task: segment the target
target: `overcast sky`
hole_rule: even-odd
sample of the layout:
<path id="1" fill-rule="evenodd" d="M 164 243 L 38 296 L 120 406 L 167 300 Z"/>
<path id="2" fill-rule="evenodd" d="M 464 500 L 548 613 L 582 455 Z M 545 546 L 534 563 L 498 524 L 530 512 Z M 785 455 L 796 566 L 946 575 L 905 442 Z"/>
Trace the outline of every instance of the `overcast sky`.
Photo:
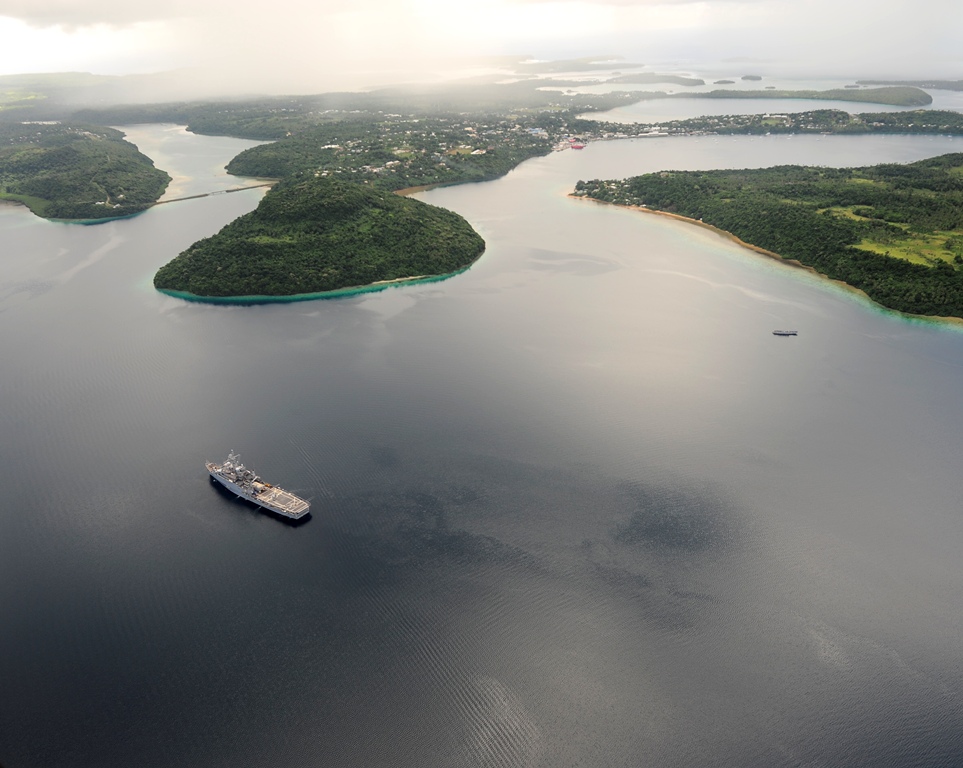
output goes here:
<path id="1" fill-rule="evenodd" d="M 0 0 L 0 74 L 65 71 L 123 74 L 200 67 L 237 88 L 298 92 L 353 87 L 366 77 L 400 79 L 422 66 L 436 66 L 440 57 L 517 54 L 548 58 L 615 52 L 638 62 L 690 64 L 743 56 L 803 73 L 857 76 L 963 78 L 963 0 L 663 0 L 473 0 L 257 0 L 169 0 L 151 3 L 131 0 Z"/>

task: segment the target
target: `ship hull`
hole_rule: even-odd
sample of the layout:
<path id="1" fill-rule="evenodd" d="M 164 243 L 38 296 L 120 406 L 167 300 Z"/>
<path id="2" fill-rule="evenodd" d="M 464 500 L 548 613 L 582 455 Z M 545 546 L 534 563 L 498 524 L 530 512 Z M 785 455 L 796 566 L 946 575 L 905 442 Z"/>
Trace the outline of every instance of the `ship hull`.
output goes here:
<path id="1" fill-rule="evenodd" d="M 262 496 L 252 493 L 248 490 L 243 488 L 228 478 L 219 473 L 215 465 L 208 465 L 207 469 L 211 478 L 239 498 L 252 502 L 263 509 L 288 519 L 299 520 L 304 518 L 310 514 L 310 507 L 305 503 L 304 508 L 297 511 L 292 511 L 272 502 Z"/>

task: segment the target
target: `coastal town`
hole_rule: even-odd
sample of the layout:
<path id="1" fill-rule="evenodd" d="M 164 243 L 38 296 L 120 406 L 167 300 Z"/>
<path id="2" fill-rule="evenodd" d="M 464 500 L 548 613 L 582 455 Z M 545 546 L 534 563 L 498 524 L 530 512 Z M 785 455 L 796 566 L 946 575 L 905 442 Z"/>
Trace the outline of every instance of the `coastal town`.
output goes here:
<path id="1" fill-rule="evenodd" d="M 936 110 L 855 114 L 833 109 L 747 115 L 726 115 L 650 123 L 619 123 L 595 119 L 593 114 L 563 109 L 546 110 L 519 110 L 513 113 L 418 115 L 380 112 L 361 115 L 349 113 L 325 114 L 325 119 L 277 141 L 241 152 L 228 166 L 230 173 L 278 179 L 300 171 L 322 176 L 339 176 L 394 189 L 492 179 L 504 174 L 526 159 L 559 151 L 579 150 L 596 141 L 708 135 L 763 135 L 781 133 L 868 133 L 963 134 L 963 114 Z"/>

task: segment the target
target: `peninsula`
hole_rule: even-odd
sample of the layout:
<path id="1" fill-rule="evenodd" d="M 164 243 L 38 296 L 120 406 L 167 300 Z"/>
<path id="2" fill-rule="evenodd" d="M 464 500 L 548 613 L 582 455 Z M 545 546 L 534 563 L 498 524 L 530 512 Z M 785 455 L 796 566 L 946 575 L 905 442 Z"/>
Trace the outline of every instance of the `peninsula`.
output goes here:
<path id="1" fill-rule="evenodd" d="M 44 218 L 74 220 L 97 220 L 128 216 L 144 210 L 162 195 L 171 178 L 167 173 L 154 167 L 153 162 L 125 139 L 122 132 L 109 127 L 63 123 L 0 123 L 0 199 L 16 201 L 28 206 L 33 213 Z"/>
<path id="2" fill-rule="evenodd" d="M 616 62 L 603 58 L 534 64 L 537 73 L 520 66 L 516 81 L 487 78 L 451 84 L 385 88 L 368 92 L 256 98 L 226 102 L 161 103 L 79 108 L 56 96 L 63 77 L 39 77 L 15 84 L 21 89 L 0 116 L 12 144 L 0 153 L 0 193 L 29 204 L 37 214 L 55 218 L 98 219 L 134 214 L 159 198 L 168 179 L 112 129 L 91 126 L 149 122 L 177 122 L 197 133 L 271 140 L 240 153 L 227 167 L 232 174 L 281 180 L 255 211 L 185 251 L 156 274 L 157 288 L 195 297 L 286 297 L 335 291 L 396 280 L 452 274 L 474 261 L 485 246 L 461 217 L 445 212 L 430 215 L 413 200 L 403 201 L 390 193 L 408 188 L 495 179 L 527 159 L 605 139 L 711 134 L 817 133 L 904 133 L 963 134 L 963 115 L 934 110 L 855 114 L 827 109 L 799 113 L 704 117 L 646 125 L 613 123 L 592 119 L 592 114 L 660 95 L 621 91 L 596 94 L 541 90 L 565 83 L 532 75 L 609 69 Z M 930 97 L 922 91 L 906 86 L 833 92 L 711 91 L 704 98 L 747 96 L 863 99 L 920 104 Z M 615 73 L 614 80 L 653 80 L 661 73 Z M 88 87 L 102 89 L 113 81 L 95 77 Z M 411 225 L 403 233 L 395 227 L 401 219 Z M 675 84 L 696 85 L 696 79 L 681 78 Z M 337 200 L 354 202 L 345 209 Z"/>
<path id="3" fill-rule="evenodd" d="M 312 295 L 371 284 L 454 273 L 469 266 L 484 251 L 484 241 L 463 218 L 452 212 L 366 185 L 322 176 L 283 180 L 265 196 L 256 210 L 233 221 L 215 235 L 197 242 L 155 273 L 154 284 L 158 290 L 196 298 L 257 297 L 262 299 Z"/>
<path id="4" fill-rule="evenodd" d="M 668 171 L 618 180 L 579 181 L 573 195 L 609 203 L 672 214 L 717 228 L 755 248 L 794 261 L 860 290 L 884 307 L 915 315 L 963 318 L 963 154 L 950 154 L 905 165 L 892 164 L 848 169 L 784 166 L 766 169 L 693 172 Z"/>

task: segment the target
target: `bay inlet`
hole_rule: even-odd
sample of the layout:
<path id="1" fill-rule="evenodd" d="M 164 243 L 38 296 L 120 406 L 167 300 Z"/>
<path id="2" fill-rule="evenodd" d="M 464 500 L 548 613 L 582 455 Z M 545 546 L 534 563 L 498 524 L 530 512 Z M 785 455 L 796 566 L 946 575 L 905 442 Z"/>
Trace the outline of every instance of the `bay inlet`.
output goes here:
<path id="1" fill-rule="evenodd" d="M 0 762 L 7 766 L 332 765 L 350 766 L 949 765 L 963 762 L 959 637 L 963 628 L 963 486 L 957 460 L 963 453 L 963 335 L 955 328 L 901 318 L 811 274 L 762 257 L 705 228 L 567 198 L 578 179 L 621 177 L 665 169 L 905 162 L 961 149 L 960 139 L 887 136 L 653 138 L 600 143 L 526 162 L 501 180 L 419 192 L 417 198 L 461 213 L 486 240 L 486 254 L 467 271 L 444 281 L 400 285 L 332 300 L 246 306 L 193 303 L 153 291 L 151 277 L 170 258 L 258 204 L 258 189 L 161 205 L 131 219 L 81 227 L 40 220 L 24 210 L 0 206 L 4 248 L 0 295 L 0 470 L 6 487 L 0 511 L 0 682 Z M 239 185 L 217 169 L 251 142 L 194 136 L 170 126 L 140 126 L 129 136 L 191 195 Z M 311 504 L 312 519 L 294 528 L 212 489 L 203 462 L 232 450 Z M 791 344 L 772 336 L 772 328 L 799 329 Z"/>

